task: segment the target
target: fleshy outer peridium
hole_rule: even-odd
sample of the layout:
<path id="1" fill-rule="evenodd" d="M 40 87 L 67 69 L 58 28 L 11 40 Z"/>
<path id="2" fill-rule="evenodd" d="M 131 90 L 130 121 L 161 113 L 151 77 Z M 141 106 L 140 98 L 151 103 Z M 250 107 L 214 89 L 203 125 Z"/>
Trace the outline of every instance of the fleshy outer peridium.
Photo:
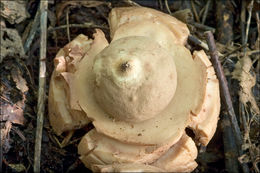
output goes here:
<path id="1" fill-rule="evenodd" d="M 165 36 L 162 32 L 166 32 L 169 37 L 173 37 L 176 39 L 172 39 L 172 43 L 183 45 L 186 43 L 189 33 L 187 26 L 182 22 L 171 16 L 156 10 L 149 8 L 141 7 L 143 8 L 137 7 L 121 7 L 119 8 L 113 8 L 110 13 L 109 16 L 110 35 L 113 40 L 117 39 L 117 36 L 116 32 L 120 32 L 120 38 L 124 36 L 121 35 L 125 34 L 125 36 L 129 35 L 142 36 L 149 36 L 153 39 L 158 37 L 157 41 L 164 41 Z M 158 35 L 164 36 L 161 40 Z M 134 26 L 130 23 L 137 24 Z M 162 31 L 159 27 L 163 27 Z M 123 33 L 119 30 L 123 29 Z M 141 24 L 145 22 L 145 25 Z M 125 26 L 129 26 L 128 28 Z M 171 44 L 170 42 L 167 43 Z M 134 27 L 134 29 L 131 28 Z"/>
<path id="2" fill-rule="evenodd" d="M 49 105 L 49 113 L 51 124 L 57 134 L 83 126 L 91 120 L 96 127 L 85 135 L 79 145 L 79 153 L 84 164 L 90 169 L 103 172 L 124 171 L 149 171 L 153 172 L 172 171 L 183 172 L 192 171 L 197 165 L 194 160 L 197 155 L 197 150 L 192 139 L 186 135 L 184 129 L 188 126 L 193 130 L 199 143 L 206 145 L 215 133 L 220 107 L 219 86 L 213 69 L 204 51 L 195 51 L 193 55 L 183 46 L 187 39 L 189 31 L 185 24 L 170 16 L 149 8 L 132 7 L 128 8 L 116 8 L 111 11 L 109 18 L 112 42 L 110 46 L 101 30 L 96 30 L 93 40 L 81 35 L 60 50 L 54 61 L 55 67 L 50 84 Z M 134 44 L 123 43 L 130 40 L 134 42 L 134 38 L 142 38 L 143 47 L 148 49 L 152 45 L 159 45 L 168 53 L 161 53 L 172 57 L 176 67 L 177 86 L 175 92 L 168 91 L 173 95 L 166 107 L 146 120 L 130 121 L 123 118 L 119 120 L 113 116 L 109 115 L 97 98 L 98 93 L 95 89 L 102 81 L 97 80 L 97 76 L 107 74 L 103 72 L 99 73 L 94 71 L 95 56 L 105 48 L 115 45 L 124 49 L 134 48 Z M 131 74 L 128 61 L 121 61 L 119 65 L 119 76 L 122 75 L 117 85 L 133 78 L 124 78 L 126 74 Z M 131 85 L 141 85 L 138 78 L 146 75 L 133 75 L 137 80 L 130 81 Z M 117 92 L 113 91 L 109 94 L 117 96 Z M 130 61 L 135 65 L 140 61 Z M 142 67 L 136 72 L 143 72 Z M 108 63 L 104 60 L 103 65 Z M 135 100 L 134 96 L 129 99 Z M 152 49 L 151 53 L 157 49 Z"/>
<path id="3" fill-rule="evenodd" d="M 166 172 L 166 171 L 157 167 L 150 165 L 138 163 L 113 163 L 115 164 L 107 165 L 101 165 L 95 164 L 91 166 L 91 170 L 93 170 L 95 172 L 158 172 Z"/>
<path id="4" fill-rule="evenodd" d="M 92 70 L 94 59 L 84 58 L 79 65 L 75 80 L 78 92 L 80 96 L 79 101 L 81 107 L 87 114 L 89 118 L 93 120 L 93 124 L 97 130 L 99 132 L 123 142 L 132 143 L 143 145 L 165 145 L 164 142 L 170 143 L 177 142 L 182 135 L 185 128 L 188 124 L 191 111 L 195 113 L 199 112 L 202 105 L 205 93 L 206 79 L 205 71 L 199 67 L 193 59 L 189 51 L 184 46 L 176 45 L 171 53 L 175 63 L 178 77 L 177 78 L 177 87 L 173 98 L 164 110 L 163 110 L 151 119 L 137 123 L 128 123 L 130 122 L 116 120 L 102 109 L 95 99 L 94 90 L 96 77 Z M 117 49 L 121 48 L 126 49 L 130 46 L 136 46 L 128 43 L 131 40 L 138 40 L 136 45 L 140 42 L 147 46 L 148 50 L 150 44 L 158 44 L 146 37 L 128 37 L 126 38 L 122 38 L 111 43 L 109 46 L 113 45 L 117 45 Z"/>
<path id="5" fill-rule="evenodd" d="M 89 121 L 85 113 L 75 105 L 71 102 L 71 98 L 73 98 L 69 91 L 73 84 L 67 81 L 63 74 L 68 73 L 65 76 L 72 76 L 76 68 L 77 64 L 86 52 L 90 47 L 92 40 L 85 36 L 81 34 L 59 51 L 54 60 L 55 67 L 51 79 L 50 84 L 48 101 L 49 113 L 50 122 L 54 130 L 57 134 L 61 134 L 62 132 L 72 130 L 76 128 L 80 128 L 90 122 Z"/>
<path id="6" fill-rule="evenodd" d="M 49 91 L 48 104 L 50 123 L 56 133 L 59 135 L 63 132 L 80 128 L 84 126 L 90 122 L 84 111 L 83 112 L 78 103 L 76 89 L 75 91 L 74 73 L 77 69 L 78 64 L 84 56 L 87 58 L 90 56 L 94 56 L 105 47 L 109 44 L 108 43 L 102 31 L 97 29 L 94 35 L 94 40 L 90 39 L 82 34 L 79 35 L 62 49 L 59 51 L 54 60 L 55 67 L 51 78 Z"/>
<path id="7" fill-rule="evenodd" d="M 155 161 L 169 149 L 173 144 L 161 146 L 162 147 L 147 146 L 132 144 L 122 142 L 97 132 L 95 129 L 93 129 L 85 135 L 82 139 L 78 146 L 78 152 L 83 163 L 90 169 L 92 164 L 96 164 L 95 160 L 91 159 L 94 157 L 98 158 L 100 161 L 106 164 L 119 163 L 142 163 L 147 164 L 151 163 Z"/>
<path id="8" fill-rule="evenodd" d="M 197 158 L 197 154 L 198 154 L 197 148 L 194 142 L 190 137 L 185 134 L 184 134 L 179 141 L 175 144 L 165 153 L 157 160 L 153 163 L 151 165 L 162 169 L 168 172 L 190 172 L 194 170 L 197 166 L 197 164 L 195 160 Z"/>
<path id="9" fill-rule="evenodd" d="M 205 69 L 207 73 L 207 82 L 205 96 L 203 100 L 203 104 L 199 112 L 199 113 L 194 114 L 196 113 L 191 114 L 191 121 L 189 125 L 189 126 L 193 131 L 195 134 L 197 141 L 203 145 L 206 146 L 209 142 L 213 136 L 216 130 L 219 117 L 220 109 L 220 100 L 219 83 L 217 78 L 216 77 L 214 69 L 212 65 L 207 56 L 203 50 L 200 51 L 194 51 L 193 56 L 194 59 L 197 60 L 198 64 L 200 64 L 201 68 Z"/>
<path id="10" fill-rule="evenodd" d="M 80 157 L 81 161 L 85 164 L 86 167 L 93 170 L 93 165 L 99 164 L 100 166 L 97 168 L 111 167 L 115 162 L 117 165 L 132 164 L 143 164 L 150 165 L 154 166 L 154 171 L 150 170 L 153 172 L 159 169 L 169 172 L 189 172 L 193 170 L 198 166 L 195 160 L 197 156 L 197 149 L 195 144 L 193 140 L 184 133 L 180 140 L 172 146 L 165 146 L 162 148 L 157 148 L 154 150 L 149 151 L 149 146 L 144 146 L 124 143 L 99 133 L 94 129 L 93 129 L 84 136 L 80 143 L 78 147 L 78 151 L 81 156 Z M 114 170 L 110 170 L 113 172 Z"/>

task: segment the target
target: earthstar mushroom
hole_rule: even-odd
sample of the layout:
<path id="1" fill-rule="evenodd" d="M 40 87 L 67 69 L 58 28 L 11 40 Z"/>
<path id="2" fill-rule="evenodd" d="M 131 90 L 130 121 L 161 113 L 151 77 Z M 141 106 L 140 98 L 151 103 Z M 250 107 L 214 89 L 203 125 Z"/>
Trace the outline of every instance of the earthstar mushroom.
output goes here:
<path id="1" fill-rule="evenodd" d="M 156 172 L 160 171 L 173 172 L 188 172 L 194 170 L 197 165 L 195 161 L 197 154 L 196 145 L 192 138 L 186 135 L 185 128 L 191 128 L 195 134 L 197 144 L 207 145 L 215 133 L 220 107 L 220 101 L 218 81 L 213 68 L 204 51 L 195 51 L 192 56 L 189 50 L 184 47 L 189 33 L 187 26 L 171 16 L 152 9 L 141 7 L 113 8 L 109 16 L 109 20 L 112 42 L 109 44 L 101 30 L 96 30 L 93 40 L 81 35 L 76 38 L 59 52 L 55 59 L 56 63 L 50 84 L 49 105 L 49 114 L 51 125 L 57 134 L 82 127 L 90 122 L 94 125 L 94 129 L 90 130 L 82 139 L 78 147 L 78 151 L 85 166 L 94 171 L 109 172 L 143 171 Z"/>

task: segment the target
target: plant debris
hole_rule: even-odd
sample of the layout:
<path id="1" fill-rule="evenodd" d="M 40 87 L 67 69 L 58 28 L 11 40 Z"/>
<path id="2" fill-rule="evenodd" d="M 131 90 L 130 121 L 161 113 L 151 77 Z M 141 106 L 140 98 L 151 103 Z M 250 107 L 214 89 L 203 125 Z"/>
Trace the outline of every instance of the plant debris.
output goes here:
<path id="1" fill-rule="evenodd" d="M 20 23 L 28 17 L 29 17 L 29 13 L 26 10 L 26 1 L 20 1 L 16 0 L 12 1 L 4 1 L 4 0 L 0 2 L 0 9 L 1 7 L 0 15 L 6 19 L 10 24 L 16 24 Z"/>
<path id="2" fill-rule="evenodd" d="M 1 27 L 0 34 L 0 40 L 1 44 L 0 49 L 1 54 L 0 55 L 0 63 L 2 62 L 5 57 L 10 56 L 12 57 L 13 56 L 23 57 L 24 55 L 23 45 L 21 39 L 17 31 L 18 30 L 12 29 Z"/>
<path id="3" fill-rule="evenodd" d="M 236 79 L 240 82 L 239 84 L 241 88 L 239 92 L 239 97 L 241 102 L 247 107 L 247 104 L 250 103 L 251 105 L 251 107 L 254 113 L 259 114 L 260 114 L 259 108 L 257 104 L 254 96 L 252 92 L 252 88 L 255 86 L 256 82 L 256 76 L 253 71 L 252 73 L 251 70 L 253 63 L 252 65 L 252 60 L 247 56 L 246 56 L 242 58 L 235 64 L 235 68 L 233 72 L 232 73 L 232 78 Z"/>

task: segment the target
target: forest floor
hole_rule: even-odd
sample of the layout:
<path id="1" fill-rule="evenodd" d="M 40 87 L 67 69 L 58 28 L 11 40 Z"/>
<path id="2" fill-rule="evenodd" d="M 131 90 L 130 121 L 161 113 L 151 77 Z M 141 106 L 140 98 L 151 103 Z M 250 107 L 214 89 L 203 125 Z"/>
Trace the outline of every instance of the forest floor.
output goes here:
<path id="1" fill-rule="evenodd" d="M 47 102 L 50 77 L 53 70 L 53 60 L 59 49 L 63 47 L 71 40 L 80 34 L 85 34 L 91 39 L 96 27 L 102 29 L 109 41 L 109 28 L 107 20 L 109 11 L 114 7 L 131 6 L 143 6 L 153 8 L 174 16 L 187 24 L 192 36 L 186 45 L 191 51 L 204 49 L 209 56 L 209 53 L 205 36 L 205 31 L 210 31 L 214 33 L 220 60 L 227 80 L 239 128 L 241 132 L 243 141 L 241 148 L 242 155 L 238 154 L 229 116 L 223 103 L 217 130 L 213 138 L 207 147 L 199 147 L 199 154 L 197 161 L 199 165 L 194 172 L 242 172 L 241 163 L 247 165 L 250 172 L 259 172 L 260 166 L 260 116 L 259 112 L 260 98 L 260 62 L 259 58 L 260 52 L 259 48 L 260 40 L 260 0 L 221 0 L 217 1 L 209 0 L 191 0 L 187 1 L 173 0 L 146 0 L 96 1 L 92 0 L 84 1 L 72 1 L 50 0 L 48 4 L 46 57 L 45 61 L 46 65 L 45 105 L 41 153 L 41 172 L 84 172 L 89 171 L 81 162 L 77 153 L 77 146 L 81 138 L 90 127 L 79 130 L 67 142 L 67 133 L 57 137 L 50 126 L 48 116 Z M 37 123 L 39 76 L 39 62 L 42 33 L 40 29 L 41 17 L 40 1 L 36 0 L 20 1 L 2 1 L 0 3 L 0 37 L 1 41 L 0 64 L 0 125 L 1 133 L 0 172 L 33 172 Z"/>

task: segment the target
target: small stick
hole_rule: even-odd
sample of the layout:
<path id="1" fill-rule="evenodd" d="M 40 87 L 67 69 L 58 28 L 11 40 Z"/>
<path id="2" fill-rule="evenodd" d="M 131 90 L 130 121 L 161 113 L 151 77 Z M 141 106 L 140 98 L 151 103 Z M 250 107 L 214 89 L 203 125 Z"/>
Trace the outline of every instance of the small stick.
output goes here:
<path id="1" fill-rule="evenodd" d="M 208 12 L 208 10 L 211 0 L 208 0 L 205 7 L 204 13 L 202 19 L 202 24 L 204 24 L 205 23 Z"/>
<path id="2" fill-rule="evenodd" d="M 68 41 L 70 42 L 71 41 L 70 34 L 69 20 L 69 7 L 66 11 L 66 24 L 67 28 L 65 29 L 67 29 L 67 33 Z"/>
<path id="3" fill-rule="evenodd" d="M 161 10 L 163 10 L 162 0 L 159 0 L 160 11 Z"/>
<path id="4" fill-rule="evenodd" d="M 251 0 L 250 4 L 248 6 L 248 13 L 249 13 L 248 17 L 246 30 L 245 39 L 243 44 L 246 44 L 248 40 L 249 27 L 251 22 L 252 10 L 254 2 L 254 0 Z M 244 50 L 244 54 L 245 56 L 246 49 L 245 47 Z"/>
<path id="5" fill-rule="evenodd" d="M 35 34 L 38 29 L 38 27 L 40 23 L 40 7 L 38 7 L 38 9 L 34 18 L 31 29 L 29 33 L 29 35 L 26 40 L 24 44 L 24 52 L 26 53 L 30 48 L 32 42 L 34 38 Z"/>
<path id="6" fill-rule="evenodd" d="M 72 27 L 77 28 L 94 28 L 109 29 L 105 26 L 102 26 L 96 25 L 92 23 L 86 23 L 82 24 L 69 24 L 69 26 L 68 24 L 69 28 L 74 28 Z M 60 25 L 60 26 L 52 28 L 53 27 L 49 27 L 48 30 L 48 32 L 52 32 L 58 30 L 67 28 L 67 25 L 62 25 Z"/>
<path id="7" fill-rule="evenodd" d="M 260 50 L 254 50 L 250 51 L 246 51 L 246 54 L 245 54 L 242 52 L 234 53 L 233 55 L 233 52 L 230 56 L 229 54 L 229 58 L 232 58 L 240 56 L 244 56 L 244 55 L 248 56 L 260 54 Z"/>
<path id="8" fill-rule="evenodd" d="M 202 41 L 195 37 L 191 35 L 189 35 L 188 38 L 188 40 L 195 44 L 200 46 L 202 48 L 208 51 L 209 49 L 208 45 Z"/>
<path id="9" fill-rule="evenodd" d="M 2 138 L 1 136 L 0 143 L 0 147 L 1 145 L 0 150 L 0 172 L 2 172 L 2 168 L 3 158 L 3 147 L 2 147 L 4 144 L 4 140 L 3 142 Z M 3 116 L 3 111 L 1 108 L 0 110 L 1 116 L 2 114 Z M 1 122 L 2 120 L 2 116 L 1 117 Z"/>
<path id="10" fill-rule="evenodd" d="M 207 41 L 209 48 L 211 59 L 211 61 L 216 72 L 216 74 L 220 82 L 220 87 L 222 99 L 225 106 L 229 115 L 229 117 L 231 125 L 236 142 L 237 147 L 239 156 L 241 156 L 243 153 L 241 147 L 243 143 L 243 142 L 240 129 L 238 125 L 237 119 L 233 108 L 232 102 L 227 83 L 222 67 L 220 63 L 216 47 L 213 34 L 209 31 L 208 31 L 206 32 L 205 32 L 207 37 Z M 243 171 L 243 172 L 248 173 L 249 171 L 248 165 L 245 163 L 241 163 L 241 164 Z"/>
<path id="11" fill-rule="evenodd" d="M 191 24 L 196 27 L 196 28 L 201 29 L 205 31 L 213 31 L 211 32 L 215 33 L 215 28 L 202 24 L 196 22 L 192 22 L 189 24 Z"/>
<path id="12" fill-rule="evenodd" d="M 245 25 L 246 11 L 246 1 L 242 1 L 241 9 L 240 20 L 241 35 L 241 41 L 243 45 L 245 41 Z"/>
<path id="13" fill-rule="evenodd" d="M 41 150 L 42 136 L 43 124 L 45 108 L 45 93 L 46 73 L 46 61 L 45 63 L 46 58 L 46 54 L 47 36 L 47 19 L 48 1 L 40 1 L 40 9 L 41 13 L 40 18 L 41 22 L 40 23 L 41 32 L 40 45 L 40 50 L 39 67 L 40 65 L 39 72 L 39 87 L 38 91 L 37 116 L 37 121 L 36 134 L 35 145 L 34 160 L 34 164 L 33 166 L 34 172 L 40 172 L 40 166 Z"/>
<path id="14" fill-rule="evenodd" d="M 245 45 L 241 45 L 241 46 L 226 54 L 222 57 L 221 58 L 223 59 L 229 56 L 243 48 L 247 46 L 246 43 Z"/>
<path id="15" fill-rule="evenodd" d="M 238 160 L 234 158 L 236 158 L 238 157 L 237 152 L 237 148 L 234 137 L 230 122 L 227 114 L 225 113 L 224 113 L 222 118 L 221 119 L 221 128 L 223 133 L 222 137 L 223 137 L 224 148 L 225 158 L 225 169 L 229 172 L 235 173 L 239 173 L 239 167 Z"/>
<path id="16" fill-rule="evenodd" d="M 165 5 L 167 10 L 170 15 L 172 15 L 172 13 L 169 7 L 168 2 L 169 1 L 165 0 Z"/>
<path id="17" fill-rule="evenodd" d="M 260 34 L 260 21 L 259 14 L 260 13 L 256 12 L 257 26 L 258 34 Z M 260 37 L 259 35 L 258 37 Z"/>
<path id="18" fill-rule="evenodd" d="M 200 11 L 198 15 L 200 16 L 198 17 L 201 17 L 205 10 L 205 5 Z"/>
<path id="19" fill-rule="evenodd" d="M 256 18 L 257 28 L 258 36 L 255 44 L 255 48 L 259 48 L 260 46 L 260 23 L 259 12 L 255 12 Z M 260 64 L 260 62 L 258 63 L 259 64 Z M 259 67 L 259 65 L 257 66 Z"/>
<path id="20" fill-rule="evenodd" d="M 191 4 L 194 15 L 197 22 L 200 22 L 200 20 L 195 7 L 193 0 L 191 0 Z"/>
<path id="21" fill-rule="evenodd" d="M 130 5 L 139 7 L 141 6 L 137 3 L 131 0 L 124 0 L 124 2 Z"/>
<path id="22" fill-rule="evenodd" d="M 209 49 L 208 45 L 204 42 L 195 37 L 196 36 L 189 35 L 188 38 L 188 40 L 194 44 L 199 46 L 204 49 L 204 50 L 209 51 Z M 221 54 L 218 50 L 218 56 L 222 57 L 224 55 L 222 54 Z"/>

